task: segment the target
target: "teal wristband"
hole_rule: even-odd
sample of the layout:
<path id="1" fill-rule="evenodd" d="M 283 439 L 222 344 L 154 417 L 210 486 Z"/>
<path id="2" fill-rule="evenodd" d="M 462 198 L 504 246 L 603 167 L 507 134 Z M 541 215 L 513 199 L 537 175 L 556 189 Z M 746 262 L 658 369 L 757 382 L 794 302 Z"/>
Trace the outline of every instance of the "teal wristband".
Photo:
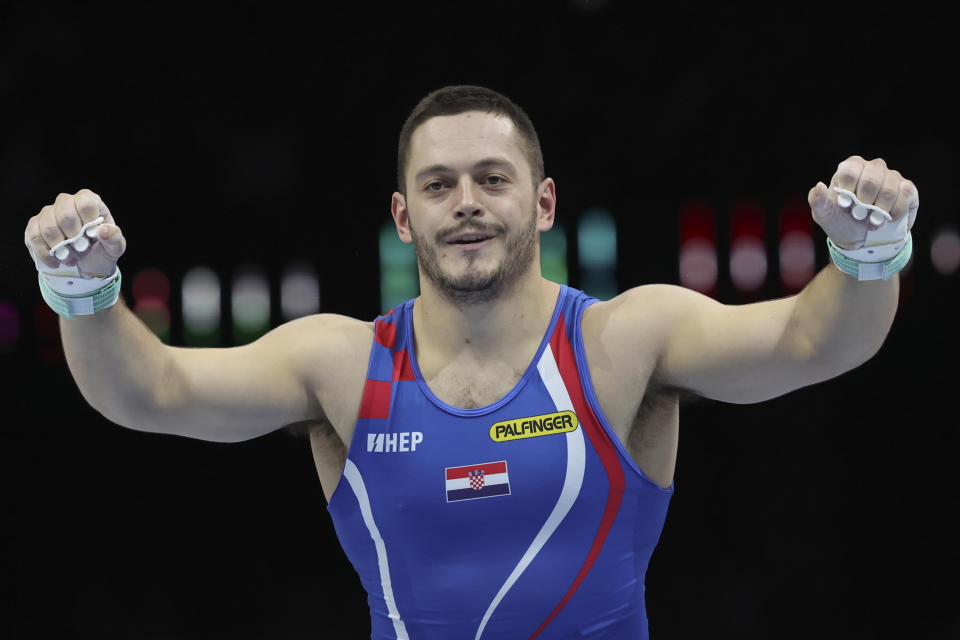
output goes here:
<path id="1" fill-rule="evenodd" d="M 69 319 L 76 315 L 90 315 L 107 308 L 116 303 L 120 293 L 122 277 L 118 267 L 116 277 L 109 283 L 97 290 L 82 295 L 70 295 L 57 292 L 51 288 L 45 280 L 42 273 L 38 272 L 38 279 L 43 299 L 57 314 L 65 318 Z"/>
<path id="2" fill-rule="evenodd" d="M 862 262 L 849 257 L 843 254 L 828 237 L 827 242 L 831 258 L 835 265 L 842 271 L 861 281 L 882 279 L 887 280 L 904 268 L 912 255 L 912 234 L 908 232 L 906 243 L 900 251 L 891 259 L 880 262 Z"/>

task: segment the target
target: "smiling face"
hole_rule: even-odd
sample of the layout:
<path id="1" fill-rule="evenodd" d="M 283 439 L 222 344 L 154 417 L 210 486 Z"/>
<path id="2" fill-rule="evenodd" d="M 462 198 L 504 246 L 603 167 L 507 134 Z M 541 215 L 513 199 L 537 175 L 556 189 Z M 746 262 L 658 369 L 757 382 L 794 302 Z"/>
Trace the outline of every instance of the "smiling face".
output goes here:
<path id="1" fill-rule="evenodd" d="M 539 276 L 539 233 L 552 227 L 556 188 L 550 178 L 534 186 L 531 170 L 513 123 L 509 118 L 476 111 L 454 115 L 432 117 L 416 129 L 411 137 L 405 195 L 394 193 L 392 209 L 401 240 L 414 243 L 422 277 L 447 298 L 460 302 L 487 302 L 526 276 Z"/>

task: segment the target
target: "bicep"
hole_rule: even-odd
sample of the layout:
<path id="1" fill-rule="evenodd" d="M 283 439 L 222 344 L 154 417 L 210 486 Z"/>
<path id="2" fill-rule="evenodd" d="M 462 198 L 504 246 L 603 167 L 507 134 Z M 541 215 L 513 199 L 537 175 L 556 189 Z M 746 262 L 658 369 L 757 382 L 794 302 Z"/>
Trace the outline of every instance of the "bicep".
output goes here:
<path id="1" fill-rule="evenodd" d="M 331 368 L 338 357 L 336 350 L 342 337 L 336 334 L 340 320 L 310 315 L 275 328 L 252 343 L 232 348 L 191 348 L 169 347 L 168 367 L 164 387 L 160 390 L 151 421 L 157 431 L 208 440 L 230 442 L 255 438 L 295 422 L 322 419 L 324 414 L 319 400 L 322 383 L 312 372 Z"/>
<path id="2" fill-rule="evenodd" d="M 811 357 L 812 352 L 803 342 L 803 335 L 795 330 L 794 297 L 784 298 L 743 305 L 726 305 L 689 289 L 672 286 L 660 286 L 653 292 L 660 315 L 658 322 L 659 353 L 653 375 L 656 380 L 668 386 L 685 389 L 709 398 L 736 403 L 757 402 L 775 397 L 816 381 L 815 364 Z"/>

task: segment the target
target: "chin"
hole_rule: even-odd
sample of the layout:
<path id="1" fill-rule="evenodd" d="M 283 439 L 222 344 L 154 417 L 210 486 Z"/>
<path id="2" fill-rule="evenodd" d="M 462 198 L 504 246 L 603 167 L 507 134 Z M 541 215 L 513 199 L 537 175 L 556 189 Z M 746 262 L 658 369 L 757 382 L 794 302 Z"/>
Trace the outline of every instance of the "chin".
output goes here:
<path id="1" fill-rule="evenodd" d="M 443 280 L 445 287 L 465 292 L 474 291 L 480 291 L 498 287 L 502 278 L 502 271 L 496 268 L 484 270 L 472 270 L 455 274 L 450 273 L 446 274 Z"/>
<path id="2" fill-rule="evenodd" d="M 440 247 L 415 242 L 420 269 L 441 295 L 455 302 L 470 304 L 487 303 L 515 286 L 529 270 L 536 258 L 535 243 L 538 236 L 531 234 L 529 238 L 523 236 L 507 242 L 504 248 L 493 246 L 465 255 L 461 253 L 447 253 Z"/>
<path id="3" fill-rule="evenodd" d="M 501 268 L 493 268 L 486 270 L 471 270 L 455 274 L 448 272 L 444 272 L 431 279 L 441 294 L 450 299 L 460 302 L 482 303 L 491 301 L 499 295 L 505 288 L 505 278 Z"/>

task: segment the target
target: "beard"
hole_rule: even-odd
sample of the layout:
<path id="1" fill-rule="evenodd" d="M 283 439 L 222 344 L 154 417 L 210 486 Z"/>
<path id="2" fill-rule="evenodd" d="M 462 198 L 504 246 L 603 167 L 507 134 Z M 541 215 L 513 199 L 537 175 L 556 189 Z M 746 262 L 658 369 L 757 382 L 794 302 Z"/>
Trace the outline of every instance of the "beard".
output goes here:
<path id="1" fill-rule="evenodd" d="M 431 243 L 417 233 L 411 221 L 410 230 L 419 264 L 422 271 L 442 294 L 453 302 L 475 304 L 489 302 L 511 288 L 535 260 L 537 243 L 536 212 L 535 207 L 527 224 L 511 233 L 504 235 L 505 229 L 498 224 L 489 224 L 472 220 L 466 220 L 458 226 L 438 232 Z M 466 266 L 460 274 L 455 275 L 443 270 L 437 258 L 438 248 L 446 244 L 445 238 L 463 232 L 494 233 L 505 242 L 505 254 L 498 264 L 485 269 L 477 265 L 481 258 L 475 253 L 465 253 Z"/>

